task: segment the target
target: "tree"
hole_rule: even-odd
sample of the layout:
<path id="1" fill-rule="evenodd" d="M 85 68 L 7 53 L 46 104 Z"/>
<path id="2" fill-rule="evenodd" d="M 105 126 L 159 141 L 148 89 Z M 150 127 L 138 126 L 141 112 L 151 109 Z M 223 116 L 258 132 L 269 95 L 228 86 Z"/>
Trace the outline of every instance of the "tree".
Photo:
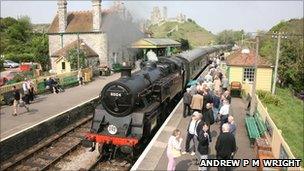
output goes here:
<path id="1" fill-rule="evenodd" d="M 28 50 L 29 53 L 33 54 L 33 61 L 36 62 L 40 63 L 42 67 L 44 70 L 48 70 L 50 65 L 50 62 L 48 54 L 48 38 L 46 34 L 42 34 L 38 33 L 40 34 L 36 34 L 32 39 L 30 43 L 30 47 Z"/>
<path id="2" fill-rule="evenodd" d="M 33 33 L 32 25 L 29 17 L 24 16 L 16 19 L 9 17 L 4 18 L 0 18 L 0 32 L 1 40 L 0 38 L 1 43 L 0 50 L 1 55 L 4 55 L 5 59 L 9 59 L 18 62 L 37 62 L 41 64 L 43 69 L 45 70 L 49 69 L 48 45 L 48 39 L 47 35 L 39 33 Z"/>
<path id="3" fill-rule="evenodd" d="M 247 36 L 248 36 L 243 30 L 239 31 L 229 30 L 225 30 L 221 32 L 217 35 L 216 36 L 216 43 L 219 44 L 235 44 L 242 39 L 242 35 L 243 37 L 243 39 L 248 38 Z"/>
<path id="4" fill-rule="evenodd" d="M 71 69 L 75 70 L 78 69 L 78 52 L 77 48 L 73 48 L 75 49 L 71 49 L 68 53 L 67 59 L 70 63 L 71 67 Z M 79 53 L 79 64 L 80 68 L 84 68 L 86 67 L 85 54 L 80 48 Z"/>
<path id="5" fill-rule="evenodd" d="M 186 39 L 181 38 L 180 40 L 181 46 L 181 50 L 183 51 L 191 49 L 190 48 L 189 41 Z"/>

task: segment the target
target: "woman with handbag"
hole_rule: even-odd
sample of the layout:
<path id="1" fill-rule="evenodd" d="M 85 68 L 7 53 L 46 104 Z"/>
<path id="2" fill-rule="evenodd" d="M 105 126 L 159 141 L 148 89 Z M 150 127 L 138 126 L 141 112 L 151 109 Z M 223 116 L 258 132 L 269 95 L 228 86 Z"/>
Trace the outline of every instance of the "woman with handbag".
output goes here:
<path id="1" fill-rule="evenodd" d="M 175 159 L 180 156 L 181 156 L 181 148 L 182 138 L 180 137 L 181 133 L 181 131 L 177 129 L 175 129 L 169 139 L 167 149 L 167 156 L 169 161 L 168 162 L 167 169 L 168 171 L 172 171 L 175 170 L 175 164 L 176 166 Z"/>

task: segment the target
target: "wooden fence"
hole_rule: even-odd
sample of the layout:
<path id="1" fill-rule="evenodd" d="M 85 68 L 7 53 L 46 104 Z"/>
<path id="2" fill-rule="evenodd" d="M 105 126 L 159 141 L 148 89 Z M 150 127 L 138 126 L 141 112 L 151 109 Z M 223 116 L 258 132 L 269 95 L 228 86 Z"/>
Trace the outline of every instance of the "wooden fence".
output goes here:
<path id="1" fill-rule="evenodd" d="M 257 110 L 260 115 L 263 122 L 266 126 L 267 130 L 267 136 L 266 134 L 267 139 L 271 145 L 272 149 L 272 152 L 275 158 L 280 159 L 295 159 L 295 157 L 291 151 L 289 146 L 284 139 L 282 135 L 282 131 L 279 129 L 277 127 L 271 118 L 267 110 L 267 107 L 264 106 L 260 100 L 257 95 L 255 95 L 257 99 Z M 250 94 L 251 96 L 251 91 L 252 87 L 250 84 L 246 83 L 243 86 L 243 90 L 245 94 L 246 95 Z M 301 168 L 288 168 L 288 170 L 301 170 Z"/>
<path id="2" fill-rule="evenodd" d="M 78 75 L 78 71 L 73 71 L 71 72 L 66 73 L 55 75 L 57 74 L 53 74 L 53 75 L 39 77 L 31 80 L 34 85 L 35 89 L 37 89 L 38 84 L 44 81 L 44 79 L 46 79 L 50 77 L 55 77 L 59 79 L 59 83 L 60 82 L 62 83 L 64 78 L 67 77 L 72 76 L 76 76 Z M 17 89 L 21 89 L 22 87 L 23 81 L 21 82 L 16 83 L 8 85 L 7 85 L 0 87 L 0 95 L 2 95 L 4 93 L 11 91 L 13 86 L 16 86 Z M 84 81 L 88 81 L 87 82 L 91 80 L 92 74 L 92 69 L 90 68 L 84 68 L 86 69 L 82 69 L 83 76 L 85 76 L 85 74 L 89 74 L 87 75 L 91 78 Z"/>

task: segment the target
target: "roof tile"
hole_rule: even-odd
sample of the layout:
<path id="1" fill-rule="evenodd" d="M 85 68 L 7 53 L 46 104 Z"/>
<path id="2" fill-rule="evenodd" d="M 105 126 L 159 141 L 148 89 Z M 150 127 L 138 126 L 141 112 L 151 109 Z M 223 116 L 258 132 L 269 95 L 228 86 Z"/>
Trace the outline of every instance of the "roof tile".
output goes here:
<path id="1" fill-rule="evenodd" d="M 241 51 L 240 50 L 233 53 L 227 57 L 227 65 L 230 66 L 254 66 L 255 57 L 255 53 L 256 54 L 254 50 L 250 50 L 250 53 L 246 54 L 247 53 L 241 53 Z M 259 56 L 258 58 L 258 62 L 257 66 L 260 67 L 273 67 L 271 63 L 265 59 Z"/>
<path id="2" fill-rule="evenodd" d="M 65 46 L 51 55 L 51 57 L 59 57 L 63 56 L 66 57 L 71 49 L 76 49 L 78 46 L 78 41 L 76 40 L 71 43 Z M 81 43 L 84 43 L 84 45 L 80 47 L 82 48 L 81 49 L 85 52 L 87 58 L 92 57 L 98 57 L 99 55 L 86 44 L 85 44 L 82 39 L 80 39 L 79 43 L 79 47 Z"/>

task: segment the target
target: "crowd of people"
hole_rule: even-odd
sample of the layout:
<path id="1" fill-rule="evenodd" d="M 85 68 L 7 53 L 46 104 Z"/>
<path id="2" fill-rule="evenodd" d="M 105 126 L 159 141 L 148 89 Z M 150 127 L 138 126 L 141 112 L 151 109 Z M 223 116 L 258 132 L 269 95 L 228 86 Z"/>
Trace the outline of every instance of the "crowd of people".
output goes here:
<path id="1" fill-rule="evenodd" d="M 211 134 L 210 126 L 214 124 L 216 129 L 218 124 L 220 134 L 217 138 L 215 146 L 216 156 L 217 159 L 231 159 L 236 151 L 236 140 L 235 142 L 236 126 L 233 116 L 229 112 L 231 102 L 231 98 L 229 90 L 229 82 L 225 75 L 219 68 L 220 60 L 219 58 L 214 58 L 209 68 L 207 75 L 201 74 L 197 80 L 197 83 L 186 90 L 183 97 L 183 117 L 186 118 L 191 115 L 191 118 L 187 127 L 185 147 L 181 147 L 182 142 L 181 131 L 177 129 L 173 131 L 172 135 L 169 139 L 167 149 L 167 156 L 169 161 L 167 166 L 167 170 L 175 170 L 175 159 L 181 155 L 185 155 L 188 154 L 196 157 L 196 164 L 199 164 L 199 161 L 203 159 L 208 159 L 208 155 L 210 154 L 210 144 L 213 140 Z M 204 167 L 199 167 L 199 170 L 208 170 Z M 219 168 L 219 170 L 228 170 L 231 168 Z"/>

